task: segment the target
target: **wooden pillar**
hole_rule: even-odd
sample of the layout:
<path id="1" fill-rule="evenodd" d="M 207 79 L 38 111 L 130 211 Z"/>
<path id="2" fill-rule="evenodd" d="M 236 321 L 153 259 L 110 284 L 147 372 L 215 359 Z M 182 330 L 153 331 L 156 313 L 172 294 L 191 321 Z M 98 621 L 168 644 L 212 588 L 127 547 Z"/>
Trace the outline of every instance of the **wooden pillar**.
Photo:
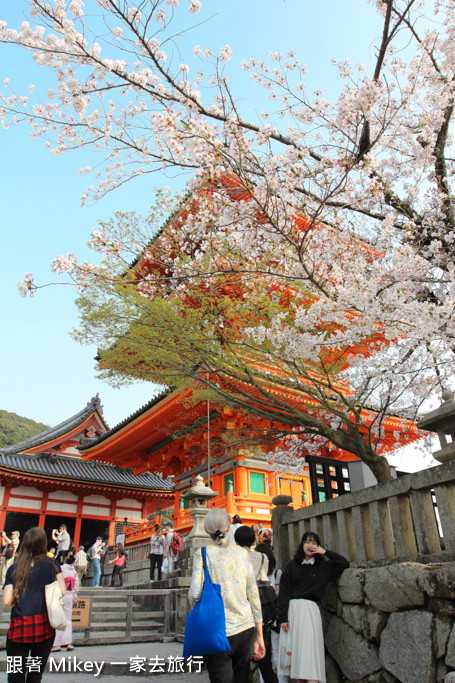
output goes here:
<path id="1" fill-rule="evenodd" d="M 271 471 L 270 470 L 267 474 L 268 481 L 267 490 L 267 494 L 272 498 L 279 494 L 276 487 L 276 483 L 277 479 L 275 475 L 275 472 Z"/>
<path id="2" fill-rule="evenodd" d="M 0 529 L 5 529 L 6 522 L 7 510 L 8 505 L 11 491 L 11 486 L 5 486 L 5 490 L 3 500 L 2 508 L 0 512 Z"/>
<path id="3" fill-rule="evenodd" d="M 108 545 L 115 545 L 115 525 L 116 509 L 117 499 L 113 498 L 111 501 L 111 505 L 110 514 L 111 520 L 109 526 Z"/>
<path id="4" fill-rule="evenodd" d="M 78 499 L 75 527 L 73 541 L 77 549 L 80 543 L 81 525 L 82 521 L 83 501 L 83 494 L 79 494 Z"/>
<path id="5" fill-rule="evenodd" d="M 43 491 L 40 514 L 38 524 L 39 527 L 44 528 L 45 524 L 45 520 L 47 507 L 48 503 L 48 491 Z"/>
<path id="6" fill-rule="evenodd" d="M 240 458 L 242 459 L 237 459 L 237 465 L 234 470 L 234 492 L 237 497 L 245 498 L 245 494 L 247 494 L 247 481 L 246 477 L 247 469 L 242 463 L 244 462 L 244 458 Z"/>
<path id="7" fill-rule="evenodd" d="M 109 525 L 108 540 L 108 545 L 114 545 L 115 543 L 115 521 L 110 521 Z"/>
<path id="8" fill-rule="evenodd" d="M 233 483 L 229 480 L 227 484 L 226 499 L 226 512 L 232 517 L 236 514 L 236 510 L 234 500 Z"/>

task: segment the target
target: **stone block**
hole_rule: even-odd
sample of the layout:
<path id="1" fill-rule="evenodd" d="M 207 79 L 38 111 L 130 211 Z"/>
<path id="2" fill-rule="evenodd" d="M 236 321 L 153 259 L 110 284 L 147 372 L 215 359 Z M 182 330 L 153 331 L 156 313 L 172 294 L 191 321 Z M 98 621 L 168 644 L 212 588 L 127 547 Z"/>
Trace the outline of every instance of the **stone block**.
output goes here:
<path id="1" fill-rule="evenodd" d="M 368 607 L 362 605 L 348 604 L 343 607 L 342 616 L 343 621 L 349 625 L 356 633 L 366 635 L 368 630 Z"/>
<path id="2" fill-rule="evenodd" d="M 368 637 L 375 642 L 379 643 L 381 634 L 385 627 L 386 626 L 389 614 L 370 608 L 367 615 L 368 621 Z"/>
<path id="3" fill-rule="evenodd" d="M 321 602 L 321 606 L 326 610 L 330 612 L 337 613 L 338 597 L 338 593 L 337 586 L 332 581 L 327 587 L 324 596 L 323 600 Z"/>
<path id="4" fill-rule="evenodd" d="M 444 615 L 448 616 L 455 617 L 455 601 L 449 600 L 445 600 L 433 598 L 427 601 L 427 609 L 432 612 L 440 615 Z"/>
<path id="5" fill-rule="evenodd" d="M 343 683 L 345 680 L 340 670 L 335 661 L 326 650 L 325 657 L 326 677 L 326 681 L 330 681 L 330 683 Z"/>
<path id="6" fill-rule="evenodd" d="M 444 657 L 446 653 L 446 649 L 452 626 L 452 620 L 450 617 L 437 615 L 434 619 L 434 630 L 433 634 L 434 642 L 434 651 L 437 659 Z"/>
<path id="7" fill-rule="evenodd" d="M 435 680 L 435 663 L 432 651 L 432 632 L 433 618 L 430 613 L 420 610 L 413 610 L 400 613 L 395 613 L 390 615 L 386 626 L 381 635 L 379 653 L 380 662 L 385 669 L 399 680 L 408 683 L 421 683 Z"/>
<path id="8" fill-rule="evenodd" d="M 371 644 L 335 615 L 330 622 L 326 637 L 326 647 L 331 656 L 335 659 L 343 674 L 348 681 L 360 681 L 380 669 L 380 664 L 377 652 L 377 647 Z"/>
<path id="9" fill-rule="evenodd" d="M 455 669 L 455 622 L 452 627 L 450 635 L 448 640 L 446 653 L 445 664 L 451 669 Z"/>
<path id="10" fill-rule="evenodd" d="M 338 594 L 343 603 L 354 603 L 359 604 L 364 601 L 364 586 L 366 569 L 356 568 L 352 568 L 344 571 L 338 582 Z"/>
<path id="11" fill-rule="evenodd" d="M 386 671 L 382 670 L 371 675 L 361 681 L 353 682 L 349 683 L 397 683 L 397 679 Z M 329 679 L 326 680 L 329 681 Z"/>
<path id="12" fill-rule="evenodd" d="M 418 580 L 421 574 L 423 565 L 411 563 L 398 564 L 375 568 L 367 572 L 365 580 L 365 594 L 369 604 L 380 611 L 387 612 L 393 612 L 409 608 L 423 606 L 425 601 L 425 594 L 418 584 Z"/>
<path id="13" fill-rule="evenodd" d="M 437 568 L 428 567 L 420 574 L 418 582 L 420 586 L 430 598 L 445 599 L 455 601 L 455 563 L 451 562 L 443 565 Z"/>

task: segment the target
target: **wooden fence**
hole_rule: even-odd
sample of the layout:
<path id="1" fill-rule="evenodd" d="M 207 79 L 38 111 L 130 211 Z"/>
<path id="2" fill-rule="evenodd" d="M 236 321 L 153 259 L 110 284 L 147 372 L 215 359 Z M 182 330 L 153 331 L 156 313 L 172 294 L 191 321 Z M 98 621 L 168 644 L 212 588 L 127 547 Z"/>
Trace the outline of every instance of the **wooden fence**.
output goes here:
<path id="1" fill-rule="evenodd" d="M 450 462 L 403 477 L 298 510 L 293 511 L 286 506 L 278 505 L 273 512 L 273 521 L 277 553 L 282 565 L 289 560 L 305 531 L 315 531 L 321 537 L 321 544 L 345 555 L 354 563 L 362 564 L 371 562 L 400 560 L 439 561 L 455 559 L 455 462 Z"/>

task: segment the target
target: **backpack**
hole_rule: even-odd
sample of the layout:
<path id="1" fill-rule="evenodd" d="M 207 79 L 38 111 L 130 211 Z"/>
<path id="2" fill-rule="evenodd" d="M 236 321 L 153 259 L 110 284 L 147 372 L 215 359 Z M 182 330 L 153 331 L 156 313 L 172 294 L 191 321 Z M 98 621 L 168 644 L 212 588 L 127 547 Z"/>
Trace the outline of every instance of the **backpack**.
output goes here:
<path id="1" fill-rule="evenodd" d="M 174 531 L 172 543 L 171 542 L 170 548 L 173 553 L 176 554 L 181 550 L 182 550 L 183 545 L 183 541 L 182 537 L 178 533 Z"/>
<path id="2" fill-rule="evenodd" d="M 15 547 L 13 543 L 10 543 L 6 548 L 3 553 L 3 556 L 5 560 L 12 559 L 15 553 Z"/>
<path id="3" fill-rule="evenodd" d="M 258 590 L 261 603 L 262 614 L 264 627 L 270 627 L 275 622 L 277 614 L 277 600 L 275 590 L 269 581 L 257 581 Z"/>
<path id="4" fill-rule="evenodd" d="M 124 568 L 127 568 L 128 566 L 128 553 L 126 552 L 124 552 L 124 559 L 125 557 L 124 564 Z"/>

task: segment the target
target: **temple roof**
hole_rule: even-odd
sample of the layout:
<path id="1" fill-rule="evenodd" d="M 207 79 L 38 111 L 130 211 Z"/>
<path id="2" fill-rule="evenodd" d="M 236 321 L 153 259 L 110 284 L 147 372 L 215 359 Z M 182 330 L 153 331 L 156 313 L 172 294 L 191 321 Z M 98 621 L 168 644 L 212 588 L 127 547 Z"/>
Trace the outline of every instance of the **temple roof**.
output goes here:
<path id="1" fill-rule="evenodd" d="M 57 481 L 61 479 L 95 483 L 105 485 L 123 487 L 130 489 L 157 490 L 170 493 L 174 488 L 172 480 L 165 480 L 156 474 L 148 473 L 134 475 L 132 470 L 95 461 L 84 461 L 78 458 L 45 453 L 29 455 L 25 454 L 0 452 L 0 474 L 15 473 L 22 473 L 41 478 L 50 478 Z"/>
<path id="2" fill-rule="evenodd" d="M 96 412 L 107 431 L 108 427 L 104 420 L 103 412 L 100 398 L 98 394 L 92 398 L 82 410 L 59 424 L 20 442 L 4 448 L 0 448 L 0 454 L 7 454 L 24 452 L 37 447 L 42 444 L 50 442 L 64 436 L 84 423 L 92 414 Z"/>
<path id="3" fill-rule="evenodd" d="M 208 424 L 207 405 L 205 400 L 198 399 L 192 400 L 192 389 L 188 387 L 176 390 L 169 388 L 112 429 L 92 439 L 83 439 L 79 448 L 84 459 L 107 462 L 124 467 L 131 467 L 137 475 L 149 471 L 178 475 L 204 462 L 208 452 L 209 430 L 211 457 L 215 459 L 226 453 L 229 443 L 229 434 L 233 435 L 237 443 L 248 441 L 269 431 L 283 427 L 278 422 L 274 423 L 251 414 L 246 410 L 235 410 L 214 401 L 210 401 L 210 419 Z M 394 416 L 387 416 L 384 422 L 384 433 L 380 445 L 380 454 L 395 449 L 398 438 L 404 444 L 410 443 L 422 437 L 414 423 Z M 299 409 L 312 408 L 312 400 L 300 392 L 271 382 L 270 391 L 280 396 L 291 404 L 296 403 Z M 354 454 L 332 447 L 330 457 L 341 460 L 355 460 Z M 320 455 L 325 455 L 326 447 L 322 444 Z"/>
<path id="4" fill-rule="evenodd" d="M 112 428 L 100 434 L 98 437 L 90 439 L 81 439 L 81 450 L 95 446 L 127 426 L 138 417 L 147 412 L 151 408 L 163 400 L 169 394 L 173 393 L 174 389 L 170 387 L 164 390 L 159 394 L 133 413 Z"/>

